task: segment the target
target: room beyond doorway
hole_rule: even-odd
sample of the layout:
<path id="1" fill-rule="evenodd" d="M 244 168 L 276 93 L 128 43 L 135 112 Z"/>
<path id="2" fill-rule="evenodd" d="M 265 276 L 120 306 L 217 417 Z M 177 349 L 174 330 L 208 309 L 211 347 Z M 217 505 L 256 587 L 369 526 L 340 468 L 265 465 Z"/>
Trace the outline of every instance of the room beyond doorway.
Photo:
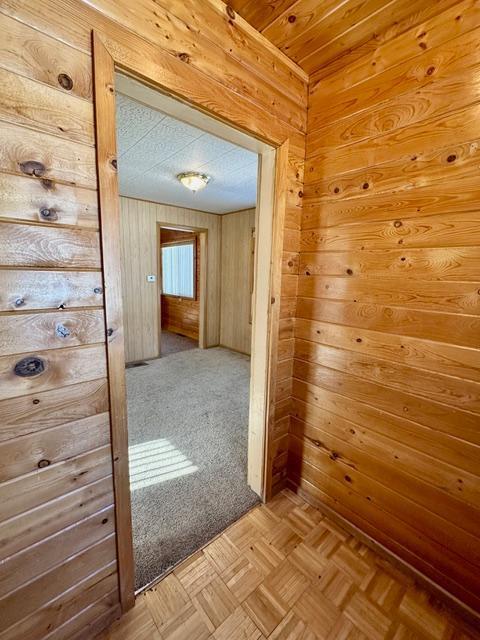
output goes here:
<path id="1" fill-rule="evenodd" d="M 220 533 L 260 500 L 259 489 L 249 486 L 249 449 L 253 448 L 250 427 L 253 406 L 258 414 L 259 404 L 251 405 L 251 356 L 255 322 L 256 227 L 259 221 L 257 201 L 258 154 L 162 112 L 154 103 L 156 93 L 143 87 L 141 102 L 127 92 L 118 94 L 117 107 L 118 160 L 126 359 L 126 377 L 132 526 L 137 591 L 147 586 Z M 200 193 L 189 193 L 177 180 L 182 168 L 203 170 L 212 184 Z M 124 92 L 133 83 L 118 83 Z M 265 167 L 274 170 L 271 162 L 265 160 Z"/>

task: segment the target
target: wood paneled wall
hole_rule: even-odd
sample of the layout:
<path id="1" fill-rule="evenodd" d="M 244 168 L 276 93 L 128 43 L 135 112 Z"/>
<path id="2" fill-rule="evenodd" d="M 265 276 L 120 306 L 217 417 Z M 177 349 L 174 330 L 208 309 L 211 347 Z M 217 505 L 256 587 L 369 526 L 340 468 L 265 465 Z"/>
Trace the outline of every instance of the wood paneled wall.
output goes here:
<path id="1" fill-rule="evenodd" d="M 401 23 L 378 35 L 377 44 L 340 71 L 324 69 L 310 80 L 305 191 L 299 271 L 289 468 L 289 479 L 474 609 L 480 612 L 480 468 L 479 464 L 480 424 L 480 309 L 479 138 L 480 4 L 471 0 L 436 3 L 436 14 L 404 31 Z"/>
<path id="2" fill-rule="evenodd" d="M 119 613 L 111 455 L 102 298 L 103 286 L 99 246 L 91 61 L 91 32 L 94 28 L 109 50 L 136 74 L 154 79 L 170 91 L 276 145 L 289 138 L 290 171 L 288 177 L 290 204 L 285 240 L 285 251 L 297 251 L 306 115 L 306 84 L 304 75 L 240 18 L 231 19 L 224 4 L 216 0 L 173 2 L 169 0 L 92 0 L 51 0 L 43 4 L 32 0 L 2 0 L 0 4 L 0 176 L 2 196 L 0 204 L 0 343 L 1 347 L 0 424 L 0 561 L 0 639 L 5 640 L 64 640 L 91 639 Z M 13 371 L 17 362 L 32 355 L 44 361 L 46 370 L 35 377 L 19 378 Z M 282 291 L 282 317 L 293 317 L 296 278 L 287 272 Z M 279 432 L 290 394 L 289 387 L 278 382 L 277 420 L 270 420 L 270 431 Z M 284 473 L 284 465 L 277 464 L 276 473 Z M 283 381 L 289 376 L 282 363 Z"/>
<path id="3" fill-rule="evenodd" d="M 201 265 L 200 261 L 201 251 L 200 242 L 197 235 L 190 232 L 171 229 L 161 229 L 161 244 L 189 240 L 193 240 L 195 244 L 195 296 L 193 299 L 170 296 L 162 294 L 161 299 L 161 326 L 162 330 L 167 330 L 182 334 L 192 338 L 198 341 L 199 335 L 200 303 L 200 273 Z"/>
<path id="4" fill-rule="evenodd" d="M 155 274 L 159 278 L 158 261 L 158 242 L 157 223 L 175 224 L 207 229 L 207 346 L 218 346 L 220 333 L 220 267 L 221 217 L 215 214 L 128 198 L 121 196 L 122 266 L 122 276 L 125 334 L 126 358 L 127 362 L 157 357 L 159 353 L 159 323 L 160 315 L 158 282 L 153 283 L 147 282 L 146 274 Z"/>
<path id="5" fill-rule="evenodd" d="M 227 347 L 246 354 L 251 354 L 251 300 L 253 269 L 252 253 L 253 249 L 252 234 L 255 227 L 255 209 L 250 209 L 237 212 L 222 215 L 221 257 L 221 298 L 220 313 L 221 319 L 220 344 Z"/>

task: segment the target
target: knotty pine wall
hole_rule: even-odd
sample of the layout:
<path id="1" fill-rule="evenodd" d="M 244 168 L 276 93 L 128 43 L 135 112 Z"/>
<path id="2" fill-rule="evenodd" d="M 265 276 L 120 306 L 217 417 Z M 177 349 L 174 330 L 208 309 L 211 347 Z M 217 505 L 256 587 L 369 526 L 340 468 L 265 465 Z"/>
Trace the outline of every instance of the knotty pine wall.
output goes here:
<path id="1" fill-rule="evenodd" d="M 306 78 L 239 18 L 229 16 L 219 0 L 171 2 L 167 0 L 94 0 L 88 4 L 78 0 L 0 0 L 0 176 L 2 196 L 0 203 L 0 398 L 0 559 L 2 563 L 0 586 L 0 639 L 5 640 L 87 640 L 119 614 L 114 510 L 101 267 L 98 229 L 91 62 L 91 29 L 95 28 L 105 43 L 134 72 L 154 77 L 166 87 L 254 134 L 279 144 L 289 138 L 288 209 L 283 246 L 291 264 L 298 248 L 306 111 Z M 280 303 L 282 319 L 279 351 L 292 355 L 289 344 L 296 289 L 293 267 L 286 266 Z M 288 430 L 289 401 L 288 372 L 282 364 L 279 368 L 275 419 L 270 420 L 270 440 L 275 444 Z M 47 369 L 36 377 L 20 378 L 14 374 L 15 364 L 31 355 L 43 360 Z M 285 453 L 271 446 L 269 474 L 280 480 L 285 476 Z"/>
<path id="2" fill-rule="evenodd" d="M 198 341 L 199 335 L 200 305 L 200 273 L 201 265 L 200 261 L 201 249 L 198 235 L 183 231 L 171 229 L 161 229 L 161 244 L 175 242 L 194 240 L 195 264 L 195 295 L 193 299 L 182 297 L 161 294 L 161 329 L 171 331 L 185 335 L 193 339 Z"/>
<path id="3" fill-rule="evenodd" d="M 220 262 L 221 216 L 209 213 L 125 197 L 121 197 L 122 269 L 122 279 L 126 362 L 158 357 L 159 351 L 159 327 L 160 311 L 158 303 L 159 295 L 158 279 L 154 284 L 146 281 L 146 274 L 155 274 L 159 279 L 157 223 L 162 223 L 195 227 L 207 230 L 207 346 L 218 346 L 220 333 Z"/>
<path id="4" fill-rule="evenodd" d="M 222 215 L 221 252 L 221 293 L 220 316 L 221 321 L 220 336 L 220 344 L 227 347 L 246 354 L 251 354 L 251 315 L 253 264 L 252 253 L 253 249 L 252 234 L 255 227 L 255 209 L 249 209 Z"/>
<path id="5" fill-rule="evenodd" d="M 289 454 L 289 481 L 329 507 L 471 607 L 480 612 L 479 475 L 480 415 L 480 287 L 479 152 L 480 122 L 480 6 L 477 1 L 437 2 L 437 15 L 403 32 L 399 26 L 379 35 L 375 45 L 338 72 L 326 68 L 311 77 L 296 321 L 292 417 Z"/>

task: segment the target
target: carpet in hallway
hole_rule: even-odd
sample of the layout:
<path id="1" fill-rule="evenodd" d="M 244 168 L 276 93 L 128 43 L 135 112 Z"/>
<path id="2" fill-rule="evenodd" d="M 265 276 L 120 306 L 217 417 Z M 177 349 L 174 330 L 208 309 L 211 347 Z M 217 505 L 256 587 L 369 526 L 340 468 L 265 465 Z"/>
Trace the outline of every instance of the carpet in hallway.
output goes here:
<path id="1" fill-rule="evenodd" d="M 248 486 L 246 479 L 247 459 L 250 358 L 219 347 L 206 350 L 195 349 L 178 353 L 150 362 L 148 366 L 126 370 L 127 384 L 132 510 L 137 589 L 147 584 L 205 544 L 258 502 L 258 498 Z"/>
<path id="2" fill-rule="evenodd" d="M 198 341 L 183 335 L 174 333 L 166 330 L 162 330 L 160 339 L 161 351 L 161 355 L 162 357 L 181 351 L 192 350 L 190 349 L 198 348 Z"/>

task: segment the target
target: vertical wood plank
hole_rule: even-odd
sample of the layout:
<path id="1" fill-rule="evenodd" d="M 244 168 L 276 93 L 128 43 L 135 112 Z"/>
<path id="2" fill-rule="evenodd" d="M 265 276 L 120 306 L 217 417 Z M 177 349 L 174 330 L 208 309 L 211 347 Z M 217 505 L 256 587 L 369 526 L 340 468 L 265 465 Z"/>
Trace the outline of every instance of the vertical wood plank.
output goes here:
<path id="1" fill-rule="evenodd" d="M 97 33 L 93 32 L 94 85 L 98 183 L 102 253 L 105 287 L 105 312 L 107 332 L 107 359 L 109 381 L 112 447 L 116 517 L 119 588 L 122 610 L 126 611 L 134 606 L 134 569 L 128 460 L 128 439 L 126 409 L 126 394 L 124 364 L 124 343 L 122 313 L 122 296 L 120 268 L 120 215 L 117 174 L 115 116 L 114 62 Z"/>

